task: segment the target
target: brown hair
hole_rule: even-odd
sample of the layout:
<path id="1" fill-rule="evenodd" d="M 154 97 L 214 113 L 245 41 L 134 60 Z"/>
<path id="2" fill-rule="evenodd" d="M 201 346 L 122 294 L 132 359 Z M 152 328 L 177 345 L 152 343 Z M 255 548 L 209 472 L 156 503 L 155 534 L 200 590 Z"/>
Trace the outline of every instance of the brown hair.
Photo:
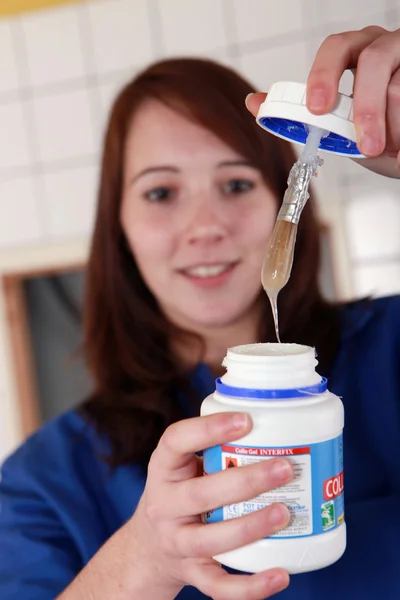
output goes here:
<path id="1" fill-rule="evenodd" d="M 145 284 L 125 240 L 120 221 L 124 152 L 129 125 L 139 105 L 148 98 L 156 99 L 213 132 L 260 170 L 266 183 L 276 196 L 278 205 L 285 192 L 288 174 L 296 158 L 291 145 L 262 130 L 244 107 L 244 98 L 253 90 L 251 85 L 232 70 L 209 60 L 195 59 L 169 59 L 152 65 L 141 73 L 120 92 L 112 109 L 105 138 L 99 191 L 97 216 L 87 270 L 84 335 L 84 346 L 88 366 L 94 381 L 93 393 L 83 406 L 82 411 L 100 433 L 106 435 L 111 445 L 109 460 L 114 466 L 135 461 L 147 461 L 166 427 L 183 416 L 175 396 L 177 389 L 189 390 L 189 379 L 178 365 L 169 349 L 170 336 L 177 334 L 158 308 L 156 301 Z M 294 264 L 291 279 L 279 296 L 280 326 L 282 339 L 317 346 L 322 371 L 326 371 L 334 356 L 337 344 L 337 310 L 322 299 L 318 284 L 319 252 L 319 229 L 310 200 L 305 208 L 299 225 Z M 264 294 L 265 316 L 259 341 L 274 340 L 271 312 L 267 298 Z"/>

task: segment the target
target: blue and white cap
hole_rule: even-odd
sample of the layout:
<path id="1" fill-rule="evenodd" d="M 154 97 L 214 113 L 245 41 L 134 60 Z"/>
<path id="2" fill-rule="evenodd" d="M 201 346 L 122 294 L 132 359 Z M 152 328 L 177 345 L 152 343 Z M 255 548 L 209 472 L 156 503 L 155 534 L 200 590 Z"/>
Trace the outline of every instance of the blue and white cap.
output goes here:
<path id="1" fill-rule="evenodd" d="M 306 84 L 293 82 L 277 82 L 272 85 L 266 99 L 261 105 L 256 119 L 258 124 L 268 131 L 279 137 L 298 144 L 305 145 L 308 133 L 308 124 L 329 131 L 328 135 L 322 138 L 319 145 L 320 150 L 338 155 L 356 158 L 366 158 L 358 149 L 356 143 L 356 134 L 353 122 L 353 101 L 351 97 L 341 93 L 337 93 L 337 100 L 333 109 L 330 113 L 323 115 L 314 115 L 306 107 Z"/>

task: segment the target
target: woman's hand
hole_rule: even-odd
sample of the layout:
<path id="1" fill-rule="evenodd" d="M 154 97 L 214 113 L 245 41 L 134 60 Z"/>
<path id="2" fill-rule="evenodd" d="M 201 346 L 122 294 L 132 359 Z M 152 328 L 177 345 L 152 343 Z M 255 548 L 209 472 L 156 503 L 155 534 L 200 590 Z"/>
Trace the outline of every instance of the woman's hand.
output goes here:
<path id="1" fill-rule="evenodd" d="M 245 516 L 219 523 L 203 524 L 201 514 L 221 506 L 247 500 L 263 492 L 283 485 L 293 478 L 293 470 L 290 462 L 282 458 L 264 461 L 248 466 L 228 470 L 202 477 L 202 460 L 194 453 L 202 449 L 238 439 L 250 431 L 252 426 L 249 415 L 241 413 L 221 413 L 182 421 L 173 425 L 166 430 L 150 461 L 146 487 L 137 509 L 128 526 L 135 541 L 135 556 L 140 555 L 144 569 L 152 569 L 153 576 L 164 589 L 169 588 L 173 598 L 184 585 L 193 585 L 212 599 L 241 600 L 261 600 L 287 587 L 289 580 L 287 572 L 277 568 L 250 576 L 229 574 L 211 557 L 263 538 L 285 527 L 289 523 L 290 514 L 286 506 L 277 504 Z"/>
<path id="2" fill-rule="evenodd" d="M 354 124 L 356 129 L 358 149 L 372 160 L 362 159 L 356 162 L 379 173 L 400 178 L 400 29 L 390 32 L 378 26 L 370 26 L 358 31 L 351 31 L 328 36 L 318 50 L 308 78 L 307 87 L 307 106 L 311 113 L 320 115 L 329 112 L 333 108 L 341 76 L 346 69 L 354 69 L 355 76 L 354 91 Z M 267 94 L 256 94 L 249 96 L 246 103 L 251 113 L 256 115 L 259 107 Z"/>

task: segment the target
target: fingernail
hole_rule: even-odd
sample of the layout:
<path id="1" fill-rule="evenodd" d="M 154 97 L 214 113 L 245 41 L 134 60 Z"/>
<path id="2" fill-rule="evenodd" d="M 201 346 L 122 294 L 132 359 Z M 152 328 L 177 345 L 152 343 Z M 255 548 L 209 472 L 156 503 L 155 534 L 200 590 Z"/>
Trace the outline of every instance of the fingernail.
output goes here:
<path id="1" fill-rule="evenodd" d="M 282 459 L 276 459 L 272 467 L 272 474 L 274 478 L 282 482 L 287 481 L 291 479 L 293 475 L 293 468 L 289 461 Z"/>
<path id="2" fill-rule="evenodd" d="M 363 128 L 362 128 L 361 124 L 354 122 L 354 124 L 356 135 L 356 142 L 357 146 L 361 153 L 361 140 L 363 136 L 364 132 Z"/>
<path id="3" fill-rule="evenodd" d="M 272 593 L 276 593 L 283 590 L 284 589 L 288 586 L 289 582 L 289 578 L 287 574 L 285 573 L 274 573 L 270 578 L 270 585 Z"/>
<path id="4" fill-rule="evenodd" d="M 248 105 L 248 101 L 251 96 L 255 94 L 254 93 L 250 93 L 246 96 L 245 100 L 245 104 L 246 108 L 250 109 L 249 108 Z"/>
<path id="5" fill-rule="evenodd" d="M 231 421 L 233 429 L 241 430 L 247 427 L 249 423 L 249 415 L 245 413 L 238 413 L 234 415 L 233 416 Z"/>
<path id="6" fill-rule="evenodd" d="M 284 527 L 288 522 L 290 518 L 290 513 L 286 506 L 282 505 L 272 507 L 269 513 L 269 520 L 274 529 L 279 529 Z"/>
<path id="7" fill-rule="evenodd" d="M 369 135 L 365 134 L 361 137 L 360 148 L 362 153 L 368 156 L 375 156 L 379 155 L 381 150 L 379 141 Z"/>
<path id="8" fill-rule="evenodd" d="M 327 103 L 327 96 L 326 92 L 322 89 L 314 89 L 311 93 L 310 99 L 309 102 L 309 108 L 312 110 L 321 110 L 325 108 Z"/>

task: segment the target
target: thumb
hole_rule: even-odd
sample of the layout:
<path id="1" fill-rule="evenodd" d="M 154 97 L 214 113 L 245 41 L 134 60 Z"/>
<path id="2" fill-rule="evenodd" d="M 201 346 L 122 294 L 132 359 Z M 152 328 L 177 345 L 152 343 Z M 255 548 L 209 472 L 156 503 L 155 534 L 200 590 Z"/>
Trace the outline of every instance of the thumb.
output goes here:
<path id="1" fill-rule="evenodd" d="M 267 96 L 268 93 L 258 92 L 256 93 L 252 93 L 248 94 L 245 100 L 245 104 L 247 109 L 256 117 L 261 104 L 263 103 Z"/>

